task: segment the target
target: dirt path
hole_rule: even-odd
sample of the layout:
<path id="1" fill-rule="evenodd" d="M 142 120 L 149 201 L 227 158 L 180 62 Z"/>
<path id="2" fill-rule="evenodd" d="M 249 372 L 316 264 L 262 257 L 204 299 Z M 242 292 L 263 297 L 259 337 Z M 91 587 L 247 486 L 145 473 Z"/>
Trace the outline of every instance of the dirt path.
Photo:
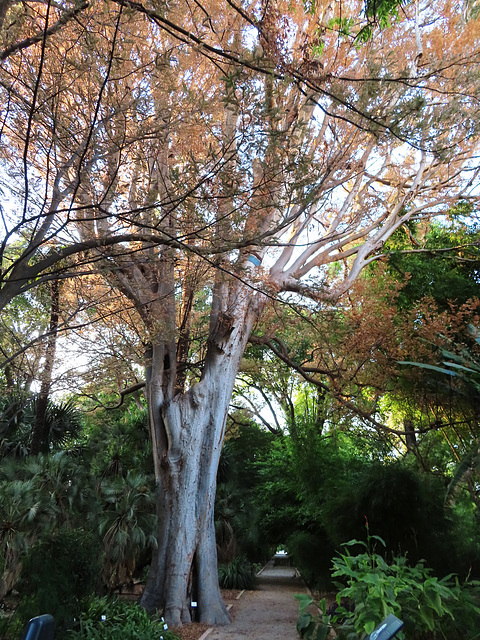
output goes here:
<path id="1" fill-rule="evenodd" d="M 298 635 L 296 631 L 296 624 L 298 616 L 298 603 L 293 594 L 306 592 L 305 586 L 294 568 L 282 566 L 275 566 L 271 561 L 260 573 L 258 577 L 258 588 L 254 591 L 245 592 L 234 605 L 231 612 L 232 618 L 232 624 L 225 627 L 216 627 L 207 631 L 202 638 L 206 640 L 239 640 L 243 638 L 259 640 L 298 640 Z"/>

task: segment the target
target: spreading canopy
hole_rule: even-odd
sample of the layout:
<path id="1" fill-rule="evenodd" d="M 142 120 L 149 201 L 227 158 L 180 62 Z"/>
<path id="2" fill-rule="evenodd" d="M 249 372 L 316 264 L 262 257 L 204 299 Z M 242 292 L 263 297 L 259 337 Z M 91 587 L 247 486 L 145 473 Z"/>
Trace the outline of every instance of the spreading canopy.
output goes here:
<path id="1" fill-rule="evenodd" d="M 289 3 L 234 5 L 176 3 L 175 8 L 123 1 L 66 7 L 53 4 L 13 5 L 7 14 L 0 85 L 3 105 L 2 148 L 5 181 L 16 198 L 4 205 L 1 304 L 59 271 L 63 276 L 88 270 L 92 258 L 114 262 L 118 277 L 125 263 L 156 260 L 171 247 L 180 273 L 188 261 L 222 269 L 273 295 L 289 290 L 317 298 L 336 298 L 352 284 L 362 267 L 377 258 L 387 237 L 411 217 L 437 215 L 461 200 L 476 200 L 478 112 L 478 26 L 461 5 L 419 3 L 400 8 L 392 25 L 367 37 L 375 22 L 357 19 L 363 12 L 361 3 Z M 20 254 L 9 252 L 9 245 L 21 235 L 25 248 Z M 329 265 L 341 261 L 345 267 L 337 271 Z M 142 291 L 143 305 L 153 292 Z"/>

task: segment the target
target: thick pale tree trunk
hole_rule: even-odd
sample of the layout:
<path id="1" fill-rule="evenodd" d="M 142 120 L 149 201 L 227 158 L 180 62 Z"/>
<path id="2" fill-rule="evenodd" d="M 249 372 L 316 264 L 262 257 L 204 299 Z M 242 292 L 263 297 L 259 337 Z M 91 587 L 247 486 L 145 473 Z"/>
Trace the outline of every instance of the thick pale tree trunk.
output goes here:
<path id="1" fill-rule="evenodd" d="M 164 397 L 165 379 L 169 372 L 155 362 L 155 352 L 161 357 L 162 349 L 153 349 L 150 374 L 147 378 L 147 388 L 158 491 L 159 542 L 141 604 L 151 611 L 157 609 L 162 611 L 170 625 L 176 626 L 192 621 L 192 601 L 197 603 L 195 619 L 212 624 L 227 624 L 229 617 L 221 598 L 218 583 L 214 515 L 217 470 L 223 441 L 228 409 L 238 368 L 252 327 L 258 313 L 252 292 L 237 283 L 232 284 L 218 293 L 220 302 L 218 311 L 214 310 L 207 356 L 201 380 L 185 393 L 177 394 L 170 402 Z M 163 379 L 155 376 L 156 369 Z"/>

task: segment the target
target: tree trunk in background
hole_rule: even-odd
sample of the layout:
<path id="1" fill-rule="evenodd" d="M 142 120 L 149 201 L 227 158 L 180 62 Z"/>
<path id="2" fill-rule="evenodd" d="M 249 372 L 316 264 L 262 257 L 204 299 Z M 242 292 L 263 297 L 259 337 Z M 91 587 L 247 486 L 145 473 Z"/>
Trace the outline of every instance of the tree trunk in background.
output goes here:
<path id="1" fill-rule="evenodd" d="M 51 307 L 49 333 L 45 354 L 45 362 L 41 378 L 41 388 L 36 403 L 35 423 L 33 428 L 30 451 L 31 455 L 36 455 L 40 453 L 47 453 L 49 449 L 49 430 L 47 422 L 47 410 L 52 380 L 52 373 L 55 357 L 59 318 L 59 280 L 53 280 L 51 284 Z"/>

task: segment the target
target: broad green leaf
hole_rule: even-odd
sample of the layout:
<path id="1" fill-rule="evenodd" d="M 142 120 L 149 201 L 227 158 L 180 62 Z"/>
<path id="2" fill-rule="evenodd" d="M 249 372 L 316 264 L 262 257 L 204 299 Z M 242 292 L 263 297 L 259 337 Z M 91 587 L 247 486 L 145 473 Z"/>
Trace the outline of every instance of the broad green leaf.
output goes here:
<path id="1" fill-rule="evenodd" d="M 442 616 L 445 612 L 440 595 L 437 591 L 425 591 L 425 597 L 428 604 L 439 616 Z"/>
<path id="2" fill-rule="evenodd" d="M 368 634 L 372 633 L 372 632 L 375 628 L 376 625 L 374 621 L 368 621 L 364 626 L 365 632 Z"/>
<path id="3" fill-rule="evenodd" d="M 364 547 L 365 548 L 367 548 L 367 546 L 365 542 L 355 539 L 353 539 L 343 544 L 342 546 L 349 546 L 360 545 Z"/>
<path id="4" fill-rule="evenodd" d="M 420 606 L 419 613 L 422 620 L 430 631 L 433 631 L 434 627 L 434 622 L 433 613 L 431 609 L 427 607 L 423 606 Z"/>
<path id="5" fill-rule="evenodd" d="M 300 609 L 304 609 L 308 606 L 314 602 L 311 597 L 307 594 L 295 594 L 294 596 L 297 600 L 299 603 Z"/>
<path id="6" fill-rule="evenodd" d="M 306 629 L 308 628 L 312 621 L 312 615 L 307 612 L 308 613 L 301 614 L 298 619 L 297 622 L 297 631 L 302 635 L 304 634 Z"/>
<path id="7" fill-rule="evenodd" d="M 326 640 L 329 634 L 331 629 L 329 625 L 327 624 L 320 623 L 317 629 L 316 636 L 315 640 Z"/>
<path id="8" fill-rule="evenodd" d="M 386 543 L 384 540 L 384 539 L 377 535 L 369 535 L 370 539 L 373 539 L 379 541 L 386 549 Z"/>

